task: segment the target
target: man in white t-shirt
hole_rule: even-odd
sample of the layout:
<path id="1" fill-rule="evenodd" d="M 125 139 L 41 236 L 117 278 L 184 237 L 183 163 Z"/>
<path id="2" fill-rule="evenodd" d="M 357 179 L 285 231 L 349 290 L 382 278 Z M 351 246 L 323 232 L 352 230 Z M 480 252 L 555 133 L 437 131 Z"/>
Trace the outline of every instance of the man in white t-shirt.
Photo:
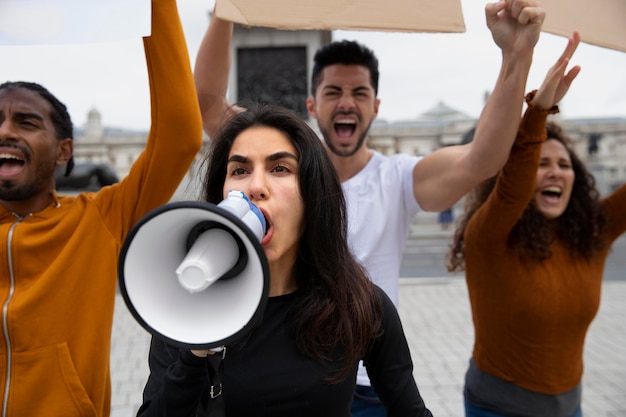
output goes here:
<path id="1" fill-rule="evenodd" d="M 486 5 L 487 24 L 494 40 L 503 53 L 499 76 L 477 124 L 473 141 L 469 144 L 442 148 L 422 158 L 406 155 L 385 156 L 367 147 L 366 138 L 372 122 L 377 116 L 380 100 L 377 96 L 379 72 L 377 59 L 371 50 L 358 43 L 349 41 L 333 42 L 316 51 L 312 76 L 311 96 L 306 102 L 310 117 L 317 119 L 319 129 L 344 189 L 348 207 L 348 224 L 351 249 L 367 270 L 372 280 L 384 289 L 397 306 L 399 270 L 412 219 L 421 210 L 436 212 L 449 208 L 480 182 L 495 175 L 504 164 L 516 135 L 521 114 L 526 83 L 532 60 L 533 51 L 546 13 L 537 2 L 530 0 L 507 0 Z M 228 112 L 238 111 L 237 107 L 231 107 L 226 99 L 230 59 L 233 24 L 213 16 L 197 55 L 194 72 L 197 92 L 206 133 L 211 137 Z M 352 412 L 352 416 L 385 416 L 385 410 L 371 387 L 365 369 L 360 369 Z"/>
<path id="2" fill-rule="evenodd" d="M 348 210 L 348 232 L 351 250 L 364 266 L 372 278 L 389 296 L 396 306 L 398 305 L 398 279 L 401 262 L 409 232 L 410 224 L 420 208 L 413 195 L 412 171 L 420 158 L 403 154 L 386 157 L 375 151 L 366 166 L 353 177 L 342 182 Z"/>

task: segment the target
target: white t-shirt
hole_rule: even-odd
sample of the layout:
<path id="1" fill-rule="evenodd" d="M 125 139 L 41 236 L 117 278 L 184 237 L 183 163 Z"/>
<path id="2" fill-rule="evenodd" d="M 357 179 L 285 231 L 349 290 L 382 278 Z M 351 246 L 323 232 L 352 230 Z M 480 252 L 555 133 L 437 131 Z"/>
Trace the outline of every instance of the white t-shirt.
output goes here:
<path id="1" fill-rule="evenodd" d="M 342 183 L 348 211 L 348 238 L 351 251 L 366 269 L 373 282 L 383 289 L 397 307 L 399 295 L 399 272 L 412 220 L 420 210 L 413 193 L 413 169 L 422 158 L 405 154 L 398 154 L 388 157 L 373 150 L 373 155 L 369 162 L 357 175 Z M 370 386 L 365 369 L 360 364 L 356 384 Z"/>

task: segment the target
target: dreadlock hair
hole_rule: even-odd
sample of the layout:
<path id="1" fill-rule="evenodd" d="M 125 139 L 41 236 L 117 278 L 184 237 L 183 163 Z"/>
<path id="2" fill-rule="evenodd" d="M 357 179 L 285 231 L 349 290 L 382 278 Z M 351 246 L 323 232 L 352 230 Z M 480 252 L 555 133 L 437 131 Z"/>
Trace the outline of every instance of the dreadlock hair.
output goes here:
<path id="1" fill-rule="evenodd" d="M 26 89 L 34 92 L 38 94 L 52 106 L 52 111 L 50 115 L 51 120 L 55 128 L 56 134 L 59 140 L 68 138 L 73 140 L 73 125 L 66 106 L 44 87 L 41 85 L 33 82 L 17 81 L 10 81 L 0 84 L 0 90 L 12 90 L 20 88 Z M 67 161 L 65 176 L 69 176 L 74 166 L 74 161 L 73 156 Z"/>

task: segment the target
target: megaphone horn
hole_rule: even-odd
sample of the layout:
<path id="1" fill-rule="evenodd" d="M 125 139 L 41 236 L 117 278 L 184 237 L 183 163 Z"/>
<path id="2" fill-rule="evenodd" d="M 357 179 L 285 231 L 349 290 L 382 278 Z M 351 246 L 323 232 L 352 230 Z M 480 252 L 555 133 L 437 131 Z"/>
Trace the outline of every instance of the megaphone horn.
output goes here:
<path id="1" fill-rule="evenodd" d="M 259 320 L 266 303 L 269 289 L 269 269 L 265 255 L 260 243 L 265 231 L 265 220 L 260 210 L 239 191 L 231 191 L 226 199 L 217 205 L 203 202 L 178 202 L 167 204 L 148 213 L 131 230 L 122 247 L 118 267 L 120 291 L 129 310 L 142 327 L 171 344 L 190 349 L 210 349 L 233 343 L 250 331 Z"/>

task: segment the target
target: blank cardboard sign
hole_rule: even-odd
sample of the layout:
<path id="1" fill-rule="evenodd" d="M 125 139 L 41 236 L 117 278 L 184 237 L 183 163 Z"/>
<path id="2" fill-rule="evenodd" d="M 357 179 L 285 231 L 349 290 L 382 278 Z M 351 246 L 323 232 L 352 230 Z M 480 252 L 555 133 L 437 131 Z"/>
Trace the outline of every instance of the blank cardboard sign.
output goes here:
<path id="1" fill-rule="evenodd" d="M 580 33 L 582 42 L 626 52 L 626 0 L 544 0 L 543 5 L 546 11 L 546 18 L 542 30 L 546 32 L 562 36 L 569 37 L 575 29 Z"/>
<path id="2" fill-rule="evenodd" d="M 263 26 L 281 29 L 317 30 L 328 30 L 339 29 L 407 32 L 465 32 L 465 27 L 460 0 L 291 0 L 217 0 L 215 12 L 217 16 L 223 19 L 250 26 Z"/>

